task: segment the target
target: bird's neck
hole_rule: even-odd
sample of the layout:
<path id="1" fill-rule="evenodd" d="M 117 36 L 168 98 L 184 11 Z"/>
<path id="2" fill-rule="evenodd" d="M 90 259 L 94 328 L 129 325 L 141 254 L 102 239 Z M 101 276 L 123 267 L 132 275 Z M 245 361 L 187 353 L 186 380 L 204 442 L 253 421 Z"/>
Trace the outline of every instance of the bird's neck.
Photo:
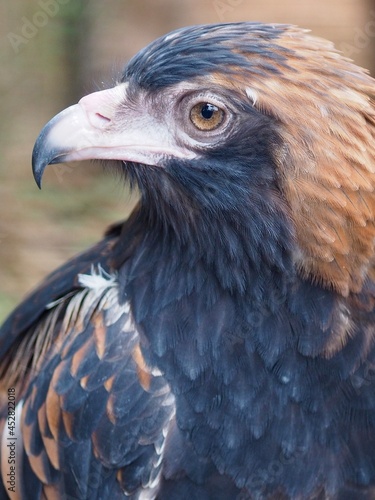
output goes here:
<path id="1" fill-rule="evenodd" d="M 226 359 L 238 358 L 238 349 L 243 350 L 244 359 L 239 372 L 246 365 L 257 366 L 259 360 L 263 369 L 274 371 L 277 364 L 277 373 L 271 374 L 283 383 L 293 376 L 284 372 L 282 359 L 289 353 L 301 373 L 308 370 L 307 360 L 315 358 L 330 359 L 349 341 L 350 311 L 342 296 L 299 277 L 293 266 L 287 247 L 276 243 L 273 248 L 268 240 L 266 248 L 252 243 L 245 245 L 246 231 L 236 233 L 234 228 L 223 223 L 206 225 L 203 232 L 198 230 L 200 241 L 190 240 L 190 244 L 171 232 L 159 232 L 156 227 L 145 229 L 144 222 L 135 225 L 126 233 L 125 244 L 133 239 L 131 253 L 120 269 L 123 299 L 130 297 L 135 322 L 142 326 L 150 346 L 150 356 L 168 372 L 170 358 L 167 353 L 184 357 L 182 371 L 189 371 L 188 377 L 195 378 L 201 374 L 211 372 Z"/>
<path id="2" fill-rule="evenodd" d="M 125 228 L 120 247 L 120 261 L 125 262 L 124 273 L 124 284 L 147 274 L 158 291 L 152 299 L 161 307 L 166 300 L 178 299 L 195 291 L 199 291 L 202 302 L 206 295 L 209 302 L 214 301 L 217 294 L 229 294 L 235 301 L 241 297 L 262 307 L 273 301 L 272 293 L 284 294 L 286 285 L 294 274 L 292 256 L 294 237 L 289 218 L 284 212 L 262 193 L 254 192 L 251 197 L 251 204 L 263 208 L 255 210 L 248 206 L 250 200 L 241 201 L 240 196 L 229 210 L 216 212 L 212 207 L 205 209 L 196 208 L 193 202 L 184 204 L 181 200 L 167 201 L 162 197 L 152 199 L 133 214 Z M 170 286 L 170 283 L 174 284 L 174 296 Z M 152 293 L 151 285 L 147 293 Z M 168 298 L 164 296 L 168 293 L 172 295 Z"/>
<path id="3" fill-rule="evenodd" d="M 186 373 L 187 381 L 212 372 L 225 360 L 236 358 L 234 365 L 238 364 L 238 348 L 244 357 L 237 371 L 241 373 L 255 366 L 261 367 L 260 372 L 277 369 L 272 375 L 284 383 L 291 379 L 293 370 L 288 374 L 282 360 L 287 354 L 295 357 L 290 363 L 297 363 L 300 373 L 307 370 L 306 360 L 310 357 L 332 358 L 338 345 L 343 346 L 348 338 L 343 325 L 348 325 L 348 313 L 339 295 L 301 279 L 293 268 L 290 234 L 283 226 L 267 228 L 267 235 L 262 235 L 261 222 L 250 218 L 248 226 L 229 219 L 200 220 L 196 217 L 193 224 L 183 219 L 178 227 L 167 227 L 151 217 L 147 211 L 136 212 L 125 227 L 118 249 L 122 262 L 120 268 L 123 300 L 130 297 L 135 322 L 141 326 L 146 335 L 152 361 L 164 370 L 170 379 L 177 380 L 172 373 L 174 369 L 181 368 L 181 373 Z M 253 373 L 246 379 L 258 385 L 259 377 Z"/>
<path id="4" fill-rule="evenodd" d="M 335 405 L 344 404 L 343 390 L 353 390 L 351 378 L 360 365 L 362 339 L 357 336 L 351 338 L 340 330 L 348 321 L 349 314 L 338 295 L 300 279 L 293 270 L 286 240 L 281 243 L 282 233 L 274 232 L 274 241 L 267 240 L 263 246 L 260 238 L 253 239 L 251 227 L 229 225 L 225 220 L 196 228 L 203 242 L 194 241 L 194 229 L 190 240 L 150 225 L 139 215 L 124 234 L 125 241 L 135 241 L 133 252 L 121 267 L 124 297 L 130 297 L 134 318 L 144 335 L 144 354 L 149 363 L 158 367 L 165 375 L 176 397 L 178 425 L 193 443 L 198 454 L 213 456 L 217 467 L 230 453 L 239 478 L 244 462 L 247 468 L 262 457 L 262 466 L 280 456 L 290 457 L 310 449 L 319 452 L 315 442 L 323 442 L 334 427 Z M 284 469 L 296 468 L 296 461 Z M 193 430 L 199 428 L 196 438 Z M 335 350 L 335 341 L 340 348 Z"/>

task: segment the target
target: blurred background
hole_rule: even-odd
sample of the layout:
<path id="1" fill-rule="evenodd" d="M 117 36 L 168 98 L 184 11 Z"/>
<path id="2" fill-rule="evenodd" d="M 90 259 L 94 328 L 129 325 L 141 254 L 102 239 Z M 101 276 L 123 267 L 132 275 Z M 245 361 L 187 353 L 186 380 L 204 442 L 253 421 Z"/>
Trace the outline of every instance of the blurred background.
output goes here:
<path id="1" fill-rule="evenodd" d="M 137 199 L 115 178 L 89 163 L 48 167 L 43 182 L 43 190 L 39 191 L 33 180 L 31 169 L 31 153 L 35 139 L 43 125 L 55 114 L 87 93 L 111 86 L 118 76 L 127 60 L 141 48 L 155 38 L 175 28 L 191 24 L 227 22 L 246 20 L 296 24 L 312 30 L 313 34 L 331 39 L 342 52 L 375 75 L 375 0 L 369 0 L 247 0 L 89 0 L 19 0 L 2 2 L 0 6 L 0 115 L 0 321 L 29 290 L 50 271 L 71 256 L 100 238 L 106 226 L 128 214 Z"/>

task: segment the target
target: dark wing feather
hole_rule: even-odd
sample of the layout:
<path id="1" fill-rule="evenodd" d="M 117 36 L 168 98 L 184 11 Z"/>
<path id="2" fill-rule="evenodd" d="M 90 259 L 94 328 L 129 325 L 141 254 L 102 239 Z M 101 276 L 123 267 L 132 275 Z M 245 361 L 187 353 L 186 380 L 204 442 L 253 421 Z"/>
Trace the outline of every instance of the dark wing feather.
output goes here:
<path id="1" fill-rule="evenodd" d="M 117 236 L 112 233 L 92 249 L 71 261 L 54 273 L 10 317 L 0 332 L 1 347 L 4 366 L 2 385 L 3 389 L 1 414 L 3 434 L 2 439 L 3 451 L 9 436 L 6 424 L 6 391 L 11 384 L 16 389 L 18 409 L 22 409 L 22 415 L 16 421 L 18 449 L 17 456 L 17 482 L 22 498 L 37 498 L 39 492 L 49 498 L 95 499 L 120 496 L 125 491 L 131 496 L 143 488 L 152 492 L 160 477 L 161 457 L 167 428 L 174 416 L 174 400 L 162 375 L 147 366 L 141 352 L 139 334 L 134 324 L 129 303 L 120 304 L 116 276 L 107 272 L 110 268 L 109 257 Z M 2 451 L 2 481 L 6 483 L 7 463 L 7 452 Z M 15 358 L 16 352 L 23 352 L 26 359 Z M 89 271 L 94 262 L 98 271 Z M 47 311 L 45 305 L 56 301 Z M 27 485 L 34 485 L 32 495 Z"/>

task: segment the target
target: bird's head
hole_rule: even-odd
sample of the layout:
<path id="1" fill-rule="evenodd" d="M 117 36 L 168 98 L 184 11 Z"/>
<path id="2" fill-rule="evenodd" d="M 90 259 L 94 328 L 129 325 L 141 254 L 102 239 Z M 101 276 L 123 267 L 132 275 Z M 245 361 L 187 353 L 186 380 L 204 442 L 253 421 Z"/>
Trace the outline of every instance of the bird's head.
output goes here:
<path id="1" fill-rule="evenodd" d="M 273 241 L 288 250 L 298 273 L 344 295 L 359 291 L 373 270 L 375 232 L 374 219 L 375 144 L 374 81 L 362 70 L 336 52 L 330 43 L 310 36 L 305 31 L 291 26 L 240 23 L 189 27 L 178 30 L 157 40 L 144 49 L 129 62 L 119 83 L 113 88 L 90 94 L 52 119 L 42 131 L 35 145 L 33 156 L 34 176 L 39 186 L 46 165 L 85 159 L 116 160 L 121 167 L 139 186 L 144 203 L 152 205 L 156 212 L 163 206 L 169 207 L 171 213 L 190 220 L 203 214 L 212 222 L 231 220 L 234 226 L 256 233 L 257 242 Z"/>

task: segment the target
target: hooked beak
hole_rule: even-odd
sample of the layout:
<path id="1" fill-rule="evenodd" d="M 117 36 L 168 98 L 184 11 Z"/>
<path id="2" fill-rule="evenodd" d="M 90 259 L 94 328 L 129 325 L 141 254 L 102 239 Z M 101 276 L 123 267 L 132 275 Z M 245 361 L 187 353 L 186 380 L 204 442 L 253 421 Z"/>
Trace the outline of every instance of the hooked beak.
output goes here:
<path id="1" fill-rule="evenodd" d="M 185 158 L 190 158 L 194 156 L 192 152 L 177 146 L 172 135 L 167 126 L 146 110 L 148 107 L 129 105 L 127 98 L 127 83 L 123 83 L 115 87 L 107 90 L 95 92 L 84 97 L 76 104 L 64 110 L 54 117 L 42 130 L 34 146 L 32 158 L 33 172 L 36 183 L 40 188 L 43 175 L 46 165 L 88 159 L 97 159 L 120 160 L 124 162 L 133 162 L 162 167 L 165 160 L 172 157 Z"/>

